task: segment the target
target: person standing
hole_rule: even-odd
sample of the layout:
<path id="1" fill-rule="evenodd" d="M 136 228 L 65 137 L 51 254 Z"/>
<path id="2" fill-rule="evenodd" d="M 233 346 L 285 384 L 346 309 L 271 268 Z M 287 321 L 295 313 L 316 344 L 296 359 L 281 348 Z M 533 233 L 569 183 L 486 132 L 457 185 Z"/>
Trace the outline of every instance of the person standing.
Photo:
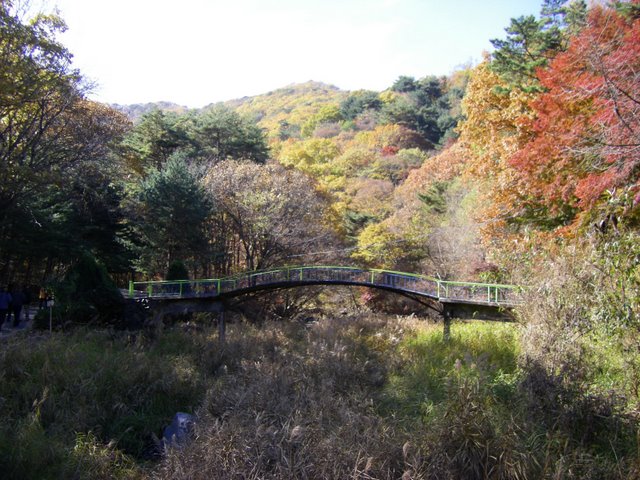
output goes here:
<path id="1" fill-rule="evenodd" d="M 31 300 L 31 292 L 30 288 L 25 286 L 22 291 L 24 299 L 23 307 L 25 315 L 25 320 L 29 322 L 29 308 Z"/>
<path id="2" fill-rule="evenodd" d="M 45 288 L 41 287 L 39 291 L 39 295 L 38 296 L 39 300 L 39 304 L 38 309 L 42 309 L 46 307 L 47 293 Z"/>
<path id="3" fill-rule="evenodd" d="M 7 316 L 9 309 L 9 305 L 11 304 L 12 300 L 11 294 L 6 291 L 3 287 L 0 287 L 0 330 L 1 330 Z"/>
<path id="4" fill-rule="evenodd" d="M 14 316 L 13 323 L 13 328 L 18 327 L 21 321 L 21 313 L 23 306 L 25 298 L 23 292 L 19 288 L 15 288 L 10 294 L 12 298 L 11 307 L 12 312 Z"/>

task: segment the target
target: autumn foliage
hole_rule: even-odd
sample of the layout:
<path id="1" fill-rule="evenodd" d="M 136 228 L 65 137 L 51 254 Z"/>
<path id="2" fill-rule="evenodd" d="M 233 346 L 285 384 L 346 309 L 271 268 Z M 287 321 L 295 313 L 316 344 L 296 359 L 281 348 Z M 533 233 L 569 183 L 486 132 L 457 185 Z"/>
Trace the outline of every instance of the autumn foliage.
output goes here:
<path id="1" fill-rule="evenodd" d="M 534 135 L 509 161 L 524 176 L 531 196 L 551 209 L 558 209 L 559 205 L 568 204 L 582 211 L 592 208 L 607 190 L 626 189 L 637 195 L 640 136 L 638 121 L 640 112 L 640 18 L 628 18 L 612 8 L 597 6 L 590 11 L 587 25 L 576 37 L 572 38 L 567 51 L 557 55 L 547 69 L 538 70 L 539 79 L 546 91 L 531 103 L 536 118 L 529 123 Z"/>
<path id="2" fill-rule="evenodd" d="M 591 222 L 611 215 L 632 221 L 639 198 L 638 169 L 640 162 L 640 132 L 638 125 L 640 109 L 640 19 L 637 14 L 638 0 L 620 6 L 592 6 L 581 28 L 565 30 L 566 48 L 561 52 L 554 51 L 547 65 L 536 69 L 537 89 L 514 85 L 507 75 L 501 76 L 492 69 L 491 58 L 474 69 L 463 103 L 467 119 L 460 125 L 461 139 L 467 144 L 469 160 L 464 171 L 467 177 L 479 185 L 482 199 L 479 218 L 486 223 L 485 232 L 492 241 L 520 236 L 523 231 L 573 236 Z"/>

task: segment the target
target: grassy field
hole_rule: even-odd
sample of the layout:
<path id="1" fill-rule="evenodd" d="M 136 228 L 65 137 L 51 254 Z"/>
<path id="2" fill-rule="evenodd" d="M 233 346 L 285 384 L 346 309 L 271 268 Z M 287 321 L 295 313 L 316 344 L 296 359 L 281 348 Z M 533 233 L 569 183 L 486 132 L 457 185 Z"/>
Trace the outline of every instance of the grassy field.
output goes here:
<path id="1" fill-rule="evenodd" d="M 38 479 L 77 478 L 256 478 L 441 478 L 633 478 L 637 471 L 637 429 L 619 402 L 588 391 L 577 392 L 528 360 L 522 351 L 522 326 L 488 322 L 454 323 L 450 342 L 443 342 L 441 326 L 412 319 L 369 315 L 350 318 L 324 319 L 316 323 L 230 324 L 227 345 L 220 347 L 214 330 L 177 326 L 153 339 L 103 331 L 81 330 L 67 334 L 16 336 L 3 343 L 0 350 L 0 470 L 12 478 Z M 154 438 L 179 410 L 197 415 L 195 437 L 187 450 L 171 450 L 162 458 L 153 457 Z M 599 372 L 598 382 L 614 381 L 604 372 Z"/>

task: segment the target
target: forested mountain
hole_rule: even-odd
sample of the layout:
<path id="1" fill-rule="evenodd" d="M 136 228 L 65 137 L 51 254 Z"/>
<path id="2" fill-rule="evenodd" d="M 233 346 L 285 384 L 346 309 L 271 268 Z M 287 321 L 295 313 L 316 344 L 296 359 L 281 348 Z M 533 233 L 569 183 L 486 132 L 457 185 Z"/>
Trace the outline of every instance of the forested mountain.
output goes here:
<path id="1" fill-rule="evenodd" d="M 385 92 L 364 91 L 346 92 L 335 87 L 316 82 L 293 85 L 261 95 L 210 105 L 198 110 L 176 111 L 171 104 L 149 104 L 142 107 L 151 109 L 137 118 L 120 146 L 120 158 L 132 171 L 144 176 L 153 168 L 161 171 L 170 159 L 179 158 L 192 168 L 203 170 L 228 159 L 274 162 L 307 176 L 325 205 L 314 216 L 322 223 L 330 226 L 332 241 L 343 245 L 337 250 L 354 251 L 353 255 L 343 255 L 342 261 L 365 261 L 371 265 L 416 268 L 425 257 L 425 249 L 420 246 L 425 232 L 389 231 L 383 224 L 393 216 L 398 202 L 396 188 L 435 151 L 455 138 L 454 126 L 461 115 L 460 105 L 468 79 L 468 71 L 460 71 L 447 78 L 426 77 L 419 80 L 403 76 Z M 221 239 L 214 242 L 232 250 L 217 252 L 216 264 L 227 266 L 221 272 L 226 273 L 255 265 L 247 246 L 241 256 L 228 245 L 229 240 Z M 404 260 L 388 254 L 381 238 L 388 243 L 411 244 L 413 249 Z M 183 253 L 168 256 L 164 267 L 155 271 L 160 274 L 175 258 L 193 257 Z M 240 259 L 244 255 L 249 263 L 230 264 L 224 257 Z M 123 110 L 140 113 L 140 106 L 130 106 Z M 158 238 L 155 249 L 166 242 Z M 403 244 L 394 251 L 407 251 Z M 198 262 L 193 258 L 190 263 L 193 269 Z M 313 258 L 314 249 L 307 249 L 308 254 Z M 212 264 L 202 271 L 211 273 Z M 202 236 L 199 250 L 206 243 Z M 142 217 L 136 217 L 136 225 L 141 223 Z M 260 129 L 266 137 L 261 141 Z"/>
<path id="2" fill-rule="evenodd" d="M 322 104 L 341 99 L 348 94 L 336 87 L 318 82 L 311 81 L 301 84 L 294 84 L 260 95 L 229 100 L 224 102 L 212 103 L 201 108 L 191 110 L 207 110 L 215 107 L 218 103 L 222 103 L 233 110 L 250 117 L 262 127 L 271 133 L 278 133 L 279 121 L 283 121 L 299 124 L 315 113 Z M 155 109 L 167 113 L 185 114 L 190 108 L 166 101 L 159 101 L 141 104 L 114 104 L 110 106 L 124 113 L 133 123 L 137 123 L 143 115 L 150 113 Z"/>
<path id="3" fill-rule="evenodd" d="M 318 82 L 311 81 L 301 84 L 294 84 L 257 96 L 227 101 L 225 105 L 251 118 L 267 131 L 269 136 L 281 136 L 296 135 L 300 130 L 305 122 L 319 111 L 324 105 L 337 103 L 346 97 L 347 92 L 342 91 L 336 87 Z"/>

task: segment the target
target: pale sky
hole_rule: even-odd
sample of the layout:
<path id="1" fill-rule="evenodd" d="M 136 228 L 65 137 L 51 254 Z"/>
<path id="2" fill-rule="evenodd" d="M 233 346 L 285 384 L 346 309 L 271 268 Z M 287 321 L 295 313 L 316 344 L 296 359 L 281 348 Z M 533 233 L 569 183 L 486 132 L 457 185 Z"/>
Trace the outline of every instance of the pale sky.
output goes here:
<path id="1" fill-rule="evenodd" d="M 481 60 L 482 52 L 491 50 L 490 38 L 502 38 L 511 18 L 528 14 L 538 14 L 542 0 L 174 0 L 44 0 L 47 9 L 57 6 L 69 29 L 60 38 L 74 55 L 74 66 L 97 85 L 91 98 L 103 102 L 124 104 L 169 101 L 195 108 L 215 102 L 264 93 L 290 84 L 313 80 L 332 84 L 346 90 L 366 89 L 385 90 L 401 75 L 417 77 L 448 74 L 460 65 Z"/>

